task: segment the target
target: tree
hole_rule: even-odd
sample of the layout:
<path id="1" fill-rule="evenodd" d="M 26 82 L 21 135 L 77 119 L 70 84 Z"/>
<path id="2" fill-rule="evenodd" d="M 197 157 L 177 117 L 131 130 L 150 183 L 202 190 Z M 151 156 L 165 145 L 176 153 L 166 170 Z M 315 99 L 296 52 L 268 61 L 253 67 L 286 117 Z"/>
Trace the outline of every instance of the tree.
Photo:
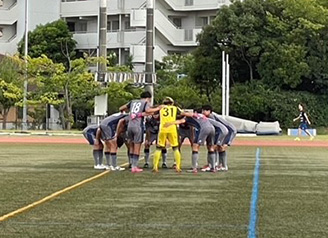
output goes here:
<path id="1" fill-rule="evenodd" d="M 68 68 L 69 63 L 71 59 L 74 59 L 75 53 L 75 49 L 77 42 L 73 38 L 72 32 L 70 33 L 66 22 L 62 20 L 58 20 L 47 24 L 37 26 L 36 29 L 29 33 L 28 38 L 28 55 L 32 58 L 37 58 L 41 56 L 41 55 L 45 55 L 55 63 L 62 63 Z M 18 50 L 21 55 L 25 54 L 24 53 L 24 49 L 25 39 L 23 38 L 18 45 Z"/>
<path id="2" fill-rule="evenodd" d="M 308 91 L 317 94 L 323 94 L 328 95 L 328 66 L 327 68 L 328 62 L 328 26 L 325 26 L 325 28 L 321 29 L 319 34 L 315 35 L 312 41 L 308 42 L 308 53 L 306 58 L 309 69 L 310 67 L 309 77 L 303 81 L 300 87 L 301 90 Z"/>
<path id="3" fill-rule="evenodd" d="M 220 72 L 219 70 L 221 62 L 221 51 L 223 50 L 229 53 L 232 76 L 235 82 L 241 82 L 250 81 L 254 79 L 263 79 L 274 87 L 297 88 L 308 78 L 310 70 L 307 59 L 309 48 L 309 43 L 313 41 L 327 23 L 327 9 L 318 4 L 317 0 L 287 0 L 283 1 L 275 0 L 247 0 L 243 1 L 234 1 L 231 5 L 223 7 L 218 12 L 217 16 L 210 26 L 205 27 L 202 33 L 197 37 L 200 45 L 194 53 L 195 61 L 195 73 L 193 78 L 198 85 L 206 89 L 211 89 L 210 86 L 217 86 Z M 244 73 L 248 71 L 248 76 Z"/>
<path id="4" fill-rule="evenodd" d="M 210 26 L 205 27 L 203 32 L 196 37 L 200 44 L 192 54 L 192 60 L 190 64 L 188 75 L 189 75 L 191 80 L 199 90 L 201 95 L 205 95 L 208 102 L 211 102 L 211 97 L 214 92 L 220 87 L 221 79 L 221 63 L 222 53 L 219 47 L 216 37 L 216 31 L 213 25 L 208 25 Z"/>
<path id="5" fill-rule="evenodd" d="M 309 61 L 306 59 L 309 50 L 308 46 L 313 41 L 324 26 L 326 19 L 327 11 L 317 4 L 316 0 L 299 0 L 301 1 L 288 0 L 284 1 L 270 0 L 265 2 L 266 6 L 267 23 L 265 26 L 265 35 L 263 40 L 263 44 L 264 51 L 260 58 L 258 66 L 259 73 L 263 79 L 271 86 L 289 89 L 294 89 L 300 86 L 308 78 L 310 71 Z"/>
<path id="6" fill-rule="evenodd" d="M 73 109 L 74 105 L 88 105 L 92 107 L 94 96 L 101 94 L 101 89 L 99 84 L 95 82 L 93 74 L 88 71 L 88 65 L 95 63 L 98 59 L 92 58 L 74 60 L 70 62 L 71 67 L 69 72 L 65 72 L 65 68 L 62 64 L 55 63 L 44 55 L 41 57 L 35 59 L 29 58 L 29 75 L 33 77 L 32 81 L 37 89 L 31 93 L 30 100 L 34 103 L 52 104 L 56 106 L 60 113 L 60 118 L 62 123 L 63 129 L 70 129 L 74 121 L 73 114 Z"/>
<path id="7" fill-rule="evenodd" d="M 17 59 L 6 57 L 0 63 L 0 104 L 1 114 L 3 118 L 3 124 L 2 129 L 6 129 L 7 118 L 10 108 L 14 106 L 21 101 L 23 97 L 22 85 L 22 78 L 19 61 Z"/>
<path id="8" fill-rule="evenodd" d="M 200 92 L 197 87 L 190 78 L 189 74 L 194 66 L 194 61 L 192 55 L 179 55 L 175 54 L 164 57 L 162 62 L 156 62 L 157 83 L 158 83 L 155 89 L 156 92 L 154 102 L 161 105 L 163 99 L 167 96 L 171 97 L 175 100 L 178 105 L 184 108 L 192 108 L 199 107 L 206 101 L 206 97 L 200 95 Z"/>
<path id="9" fill-rule="evenodd" d="M 121 105 L 122 105 L 133 99 L 139 98 L 141 93 L 144 90 L 138 87 L 135 87 L 132 81 L 126 81 L 121 83 L 115 82 L 109 83 L 107 87 L 103 90 L 108 94 L 108 114 L 116 113 Z"/>
<path id="10" fill-rule="evenodd" d="M 215 30 L 216 41 L 220 46 L 221 50 L 224 50 L 231 55 L 231 66 L 236 68 L 245 67 L 245 63 L 248 70 L 248 79 L 252 81 L 257 74 L 255 71 L 256 65 L 259 61 L 259 57 L 263 49 L 262 48 L 261 43 L 263 39 L 263 27 L 266 21 L 266 12 L 264 6 L 264 0 L 248 0 L 244 1 L 236 1 L 231 5 L 227 7 L 224 7 L 219 11 L 217 16 L 213 23 L 213 26 Z"/>

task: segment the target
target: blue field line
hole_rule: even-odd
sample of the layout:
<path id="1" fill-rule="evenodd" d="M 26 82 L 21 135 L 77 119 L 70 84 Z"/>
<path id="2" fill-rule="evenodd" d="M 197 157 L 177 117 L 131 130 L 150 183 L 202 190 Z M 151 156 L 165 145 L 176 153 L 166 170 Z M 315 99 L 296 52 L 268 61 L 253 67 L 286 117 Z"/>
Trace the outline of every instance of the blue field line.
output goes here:
<path id="1" fill-rule="evenodd" d="M 250 214 L 250 220 L 248 230 L 248 238 L 256 238 L 257 236 L 256 228 L 257 226 L 257 211 L 258 195 L 259 185 L 260 165 L 261 165 L 260 161 L 261 157 L 260 159 L 261 148 L 257 148 L 256 155 L 256 161 L 254 170 L 253 185 L 251 201 Z"/>

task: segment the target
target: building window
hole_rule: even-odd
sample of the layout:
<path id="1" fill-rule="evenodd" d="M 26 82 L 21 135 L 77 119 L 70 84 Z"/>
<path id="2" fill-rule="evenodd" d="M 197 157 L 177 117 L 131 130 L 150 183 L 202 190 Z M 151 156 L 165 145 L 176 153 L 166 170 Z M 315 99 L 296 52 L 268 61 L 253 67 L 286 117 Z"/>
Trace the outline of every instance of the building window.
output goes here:
<path id="1" fill-rule="evenodd" d="M 0 0 L 0 7 L 3 7 L 3 0 Z"/>
<path id="2" fill-rule="evenodd" d="M 76 26 L 76 31 L 79 32 L 87 32 L 87 22 L 80 22 L 76 23 L 75 28 Z"/>
<path id="3" fill-rule="evenodd" d="M 75 23 L 73 22 L 67 22 L 68 27 L 70 32 L 75 32 Z"/>
<path id="4" fill-rule="evenodd" d="M 185 32 L 185 41 L 193 41 L 193 29 L 186 29 Z"/>
<path id="5" fill-rule="evenodd" d="M 118 31 L 119 29 L 119 21 L 112 21 L 112 29 L 110 30 L 114 31 Z"/>
<path id="6" fill-rule="evenodd" d="M 214 19 L 215 21 L 216 16 L 210 16 L 210 22 L 211 24 Z"/>
<path id="7" fill-rule="evenodd" d="M 193 6 L 194 4 L 193 0 L 185 0 L 185 6 Z"/>
<path id="8" fill-rule="evenodd" d="M 119 29 L 119 21 L 113 20 L 115 21 L 108 21 L 107 24 L 107 30 L 111 32 L 114 31 L 118 31 Z"/>
<path id="9" fill-rule="evenodd" d="M 182 24 L 182 19 L 180 18 L 173 18 L 173 21 L 174 25 L 178 27 L 179 28 L 181 28 Z"/>
<path id="10" fill-rule="evenodd" d="M 208 25 L 208 17 L 201 17 L 201 26 L 205 26 Z"/>
<path id="11" fill-rule="evenodd" d="M 131 29 L 130 22 L 131 21 L 127 20 L 124 22 L 124 29 L 126 30 Z"/>
<path id="12" fill-rule="evenodd" d="M 196 26 L 198 27 L 202 27 L 208 25 L 208 17 L 199 17 L 197 18 L 196 19 Z"/>

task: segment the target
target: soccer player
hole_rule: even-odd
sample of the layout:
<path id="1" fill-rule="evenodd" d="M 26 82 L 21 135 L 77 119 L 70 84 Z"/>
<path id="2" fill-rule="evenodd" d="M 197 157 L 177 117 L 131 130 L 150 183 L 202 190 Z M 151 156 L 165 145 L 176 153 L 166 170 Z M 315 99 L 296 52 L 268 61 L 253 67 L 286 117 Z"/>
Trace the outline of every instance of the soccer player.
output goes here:
<path id="1" fill-rule="evenodd" d="M 186 138 L 188 139 L 192 147 L 193 143 L 194 137 L 194 129 L 193 127 L 188 125 L 189 124 L 183 123 L 185 124 L 180 124 L 178 129 L 179 133 L 179 148 L 180 150 L 183 143 Z"/>
<path id="2" fill-rule="evenodd" d="M 200 113 L 202 111 L 196 109 L 194 113 L 183 113 L 186 117 L 182 119 L 172 122 L 166 123 L 166 126 L 177 124 L 181 124 L 186 123 L 189 125 L 194 127 L 197 131 L 192 148 L 192 169 L 187 171 L 188 172 L 197 173 L 198 171 L 197 166 L 198 168 L 198 162 L 199 154 L 198 154 L 200 146 L 205 144 L 205 142 L 207 143 L 208 153 L 212 165 L 211 172 L 215 172 L 215 161 L 214 144 L 215 130 L 213 126 L 207 117 Z"/>
<path id="3" fill-rule="evenodd" d="M 305 111 L 304 105 L 300 103 L 298 106 L 300 113 L 298 117 L 293 119 L 294 122 L 298 120 L 300 120 L 300 124 L 298 128 L 298 137 L 295 138 L 296 141 L 300 141 L 300 138 L 302 130 L 309 136 L 310 136 L 310 140 L 313 140 L 314 138 L 314 136 L 309 132 L 308 128 L 311 123 Z"/>
<path id="4" fill-rule="evenodd" d="M 179 140 L 179 149 L 181 154 L 181 147 L 185 139 L 188 138 L 188 139 L 192 148 L 193 144 L 194 136 L 194 128 L 191 126 L 185 123 L 184 124 L 180 124 L 178 128 Z M 176 163 L 174 160 L 174 165 L 173 163 L 172 167 L 174 170 L 176 167 Z"/>
<path id="5" fill-rule="evenodd" d="M 214 127 L 215 129 L 214 149 L 215 151 L 216 152 L 221 149 L 222 146 L 223 148 L 226 139 L 229 133 L 229 131 L 227 127 L 221 122 L 217 120 L 215 120 L 215 117 L 211 114 L 212 112 L 212 107 L 209 105 L 204 105 L 202 108 L 202 114 L 209 118 L 209 120 Z M 205 172 L 210 170 L 211 168 L 210 158 L 208 156 L 208 164 L 204 166 L 203 165 L 202 171 Z M 218 153 L 215 153 L 215 162 L 218 161 L 217 157 L 219 156 Z M 217 167 L 216 163 L 215 166 L 216 167 Z"/>
<path id="6" fill-rule="evenodd" d="M 101 131 L 99 127 L 96 125 L 90 125 L 85 128 L 82 133 L 83 135 L 89 143 L 89 144 L 93 146 L 94 170 L 95 169 L 103 169 L 107 168 L 103 165 L 103 144 L 100 139 L 101 135 Z"/>
<path id="7" fill-rule="evenodd" d="M 117 165 L 117 145 L 116 132 L 117 126 L 120 120 L 128 116 L 128 114 L 121 113 L 117 113 L 112 115 L 105 118 L 101 123 L 99 127 L 100 127 L 105 144 L 108 149 L 110 154 L 107 154 L 106 158 L 107 162 L 107 168 L 105 169 L 109 169 L 113 171 L 122 171 L 126 169 L 121 167 Z"/>
<path id="8" fill-rule="evenodd" d="M 159 161 L 162 151 L 166 146 L 166 139 L 170 144 L 173 151 L 176 164 L 176 171 L 181 173 L 181 155 L 178 147 L 179 143 L 178 138 L 177 126 L 173 124 L 165 126 L 167 123 L 171 123 L 176 121 L 176 116 L 182 112 L 180 108 L 174 106 L 174 101 L 171 97 L 166 97 L 163 102 L 164 106 L 160 111 L 160 124 L 157 143 L 157 147 L 154 155 L 153 170 L 154 172 L 158 172 L 158 165 Z"/>
<path id="9" fill-rule="evenodd" d="M 209 117 L 223 124 L 228 130 L 228 134 L 224 139 L 222 145 L 218 145 L 216 150 L 218 154 L 219 158 L 216 163 L 219 171 L 227 171 L 228 169 L 228 164 L 227 149 L 231 144 L 237 134 L 237 130 L 235 126 L 221 116 L 214 112 L 212 112 Z"/>
<path id="10" fill-rule="evenodd" d="M 140 99 L 133 100 L 126 104 L 121 106 L 119 110 L 122 111 L 130 111 L 130 116 L 135 115 L 129 120 L 127 130 L 128 134 L 128 138 L 130 146 L 130 158 L 132 165 L 131 172 L 136 173 L 142 172 L 144 170 L 138 167 L 138 163 L 140 154 L 141 144 L 143 143 L 144 129 L 144 117 L 141 113 L 145 112 L 150 114 L 160 110 L 161 106 L 154 108 L 150 108 L 151 93 L 147 92 L 143 92 L 140 97 Z"/>
<path id="11" fill-rule="evenodd" d="M 157 111 L 154 115 L 146 117 L 145 123 L 146 131 L 146 135 L 144 147 L 145 161 L 144 168 L 149 168 L 149 161 L 150 147 L 153 143 L 153 142 L 157 141 L 158 134 L 160 122 L 159 114 Z M 167 168 L 167 162 L 166 164 L 167 156 L 167 152 L 166 148 L 163 148 L 162 153 L 162 158 L 163 162 L 162 164 L 162 168 Z"/>

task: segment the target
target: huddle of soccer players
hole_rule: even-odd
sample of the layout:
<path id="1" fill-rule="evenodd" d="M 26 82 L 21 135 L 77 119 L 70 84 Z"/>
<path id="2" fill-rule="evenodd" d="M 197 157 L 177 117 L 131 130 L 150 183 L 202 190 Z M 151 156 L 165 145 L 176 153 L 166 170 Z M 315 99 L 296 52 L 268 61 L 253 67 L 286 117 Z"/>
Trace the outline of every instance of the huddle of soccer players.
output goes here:
<path id="1" fill-rule="evenodd" d="M 93 147 L 93 154 L 95 162 L 94 169 L 109 169 L 115 171 L 121 171 L 125 169 L 117 165 L 117 148 L 122 146 L 127 140 L 128 155 L 132 173 L 138 173 L 143 171 L 138 165 L 140 154 L 141 146 L 144 141 L 144 125 L 146 125 L 145 158 L 144 168 L 149 168 L 149 147 L 156 139 L 156 150 L 154 154 L 153 165 L 153 171 L 158 173 L 159 165 L 159 161 L 162 154 L 163 160 L 162 168 L 167 168 L 166 159 L 166 146 L 168 142 L 172 148 L 175 161 L 174 167 L 177 172 L 181 172 L 181 159 L 180 148 L 185 138 L 188 138 L 192 147 L 192 168 L 187 172 L 198 173 L 198 152 L 200 147 L 206 143 L 208 151 L 207 159 L 208 163 L 202 169 L 202 171 L 216 172 L 218 170 L 228 170 L 226 150 L 236 135 L 236 128 L 222 117 L 212 111 L 211 106 L 205 105 L 199 110 L 194 110 L 194 112 L 186 112 L 174 105 L 174 100 L 169 97 L 164 98 L 163 105 L 155 107 L 150 107 L 151 94 L 148 92 L 142 92 L 140 99 L 133 100 L 118 109 L 123 113 L 116 113 L 104 119 L 99 126 L 90 126 L 85 129 L 83 133 L 85 137 Z M 106 165 L 102 165 L 103 161 L 103 145 L 101 141 L 102 139 L 106 146 L 105 154 L 106 158 Z M 179 125 L 179 134 L 176 126 Z M 146 123 L 143 122 L 146 116 Z"/>

